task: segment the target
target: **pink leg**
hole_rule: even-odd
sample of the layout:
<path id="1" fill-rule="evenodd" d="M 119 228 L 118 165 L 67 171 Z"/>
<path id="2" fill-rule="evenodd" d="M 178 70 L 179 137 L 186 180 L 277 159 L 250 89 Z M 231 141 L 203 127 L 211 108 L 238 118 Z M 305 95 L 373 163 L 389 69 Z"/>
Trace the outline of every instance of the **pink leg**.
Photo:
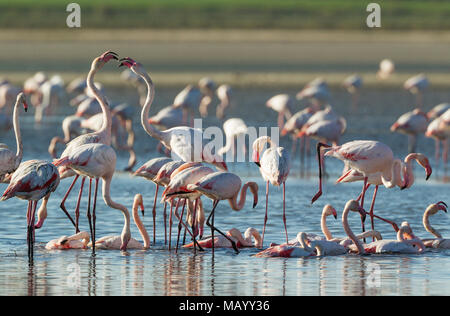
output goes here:
<path id="1" fill-rule="evenodd" d="M 164 203 L 163 217 L 164 221 L 164 229 L 165 241 L 165 245 L 167 245 L 167 211 L 166 213 L 167 208 L 167 204 L 165 201 Z"/>
<path id="2" fill-rule="evenodd" d="M 181 214 L 179 217 L 177 212 L 175 212 L 175 216 L 179 219 L 178 227 L 178 231 L 177 238 L 176 248 L 175 252 L 177 253 L 179 245 L 179 241 L 181 233 L 182 226 L 182 222 L 184 225 L 183 218 L 183 217 L 186 205 L 186 199 L 184 199 L 183 205 L 181 213 Z"/>
<path id="3" fill-rule="evenodd" d="M 77 229 L 77 226 L 74 220 L 73 220 L 65 207 L 65 202 L 67 199 L 74 185 L 78 179 L 80 175 L 76 175 L 74 180 L 70 186 L 63 199 L 60 205 L 60 207 L 72 223 L 75 228 Z"/>
<path id="4" fill-rule="evenodd" d="M 79 229 L 79 219 L 80 211 L 79 213 L 81 199 L 82 197 L 83 188 L 85 181 L 85 177 L 82 177 L 81 184 L 79 192 L 78 200 L 76 206 L 75 212 L 76 222 L 76 234 L 80 232 Z"/>
<path id="5" fill-rule="evenodd" d="M 169 252 L 171 249 L 171 244 L 172 226 L 173 222 L 172 218 L 173 210 L 173 198 L 171 201 L 171 205 L 169 217 Z M 180 199 L 178 199 L 176 206 L 176 208 L 178 208 L 180 201 Z"/>
<path id="6" fill-rule="evenodd" d="M 92 242 L 92 252 L 95 253 L 95 246 L 93 229 L 92 218 L 90 209 L 91 207 L 91 200 L 92 184 L 92 180 L 90 177 L 89 182 L 89 187 L 88 204 L 87 213 L 87 217 L 89 224 L 90 231 Z"/>
<path id="7" fill-rule="evenodd" d="M 376 185 L 374 191 L 371 205 L 369 213 L 370 213 L 371 221 L 371 229 L 374 230 L 375 230 L 374 225 L 374 214 L 373 214 L 375 202 L 376 197 L 378 190 L 379 185 Z M 373 236 L 373 241 L 375 241 L 375 239 Z"/>
<path id="8" fill-rule="evenodd" d="M 440 143 L 439 139 L 435 139 L 435 156 L 436 166 L 439 166 L 440 148 Z"/>
<path id="9" fill-rule="evenodd" d="M 363 189 L 361 195 L 361 200 L 360 204 L 361 208 L 363 208 L 364 202 L 365 193 L 367 189 L 367 184 L 368 178 L 366 177 L 364 178 Z M 365 232 L 365 228 L 364 219 L 362 215 L 361 214 L 362 231 L 363 232 Z"/>
<path id="10" fill-rule="evenodd" d="M 155 244 L 156 238 L 156 205 L 158 193 L 159 185 L 156 185 L 156 189 L 154 198 L 153 211 L 152 209 L 153 221 L 153 244 Z"/>
<path id="11" fill-rule="evenodd" d="M 289 240 L 288 238 L 287 227 L 286 223 L 285 208 L 285 182 L 283 182 L 283 219 L 285 230 L 286 238 L 286 242 L 287 244 Z"/>
<path id="12" fill-rule="evenodd" d="M 266 224 L 268 217 L 268 204 L 269 186 L 269 181 L 267 181 L 266 184 L 266 207 L 264 221 L 262 236 L 262 242 L 263 244 L 265 234 Z"/>

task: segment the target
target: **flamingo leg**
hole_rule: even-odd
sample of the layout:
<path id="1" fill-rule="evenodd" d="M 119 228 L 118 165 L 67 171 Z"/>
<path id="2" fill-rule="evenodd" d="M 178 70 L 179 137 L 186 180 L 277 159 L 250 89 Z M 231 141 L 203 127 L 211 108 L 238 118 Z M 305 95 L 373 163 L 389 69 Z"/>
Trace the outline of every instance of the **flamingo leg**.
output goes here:
<path id="1" fill-rule="evenodd" d="M 77 229 L 77 225 L 68 212 L 65 206 L 65 202 L 67 199 L 70 193 L 73 188 L 74 184 L 75 184 L 79 177 L 79 175 L 76 175 L 75 178 L 70 186 L 63 199 L 60 205 L 60 207 L 72 223 L 75 228 Z"/>
<path id="2" fill-rule="evenodd" d="M 319 189 L 318 191 L 312 199 L 311 204 L 313 204 L 322 194 L 322 171 L 323 155 L 321 149 L 321 147 L 329 148 L 330 146 L 326 144 L 322 143 L 319 142 L 317 145 L 317 154 L 319 169 Z"/>
<path id="3" fill-rule="evenodd" d="M 182 209 L 181 214 L 179 217 L 177 212 L 175 212 L 175 216 L 179 219 L 178 227 L 178 231 L 177 238 L 176 248 L 175 252 L 177 253 L 179 245 L 179 243 L 182 227 L 182 222 L 184 225 L 183 218 L 183 217 L 185 209 L 186 203 L 186 199 L 184 199 L 183 205 Z"/>
<path id="4" fill-rule="evenodd" d="M 164 226 L 165 242 L 165 246 L 167 243 L 167 211 L 166 213 L 167 208 L 167 204 L 165 201 L 164 203 L 163 217 L 164 221 Z"/>
<path id="5" fill-rule="evenodd" d="M 446 169 L 448 158 L 448 149 L 449 151 L 448 139 L 444 139 L 446 140 L 443 140 L 443 149 L 442 156 L 444 166 Z"/>
<path id="6" fill-rule="evenodd" d="M 90 212 L 91 204 L 91 198 L 92 184 L 92 180 L 90 177 L 89 182 L 89 190 L 88 201 L 87 216 L 89 224 L 89 225 L 91 237 L 92 240 L 94 236 L 93 229 L 91 211 Z M 95 253 L 95 243 L 93 239 L 92 241 L 92 252 Z"/>
<path id="7" fill-rule="evenodd" d="M 305 136 L 302 136 L 300 139 L 300 176 L 302 177 L 304 176 L 305 154 Z"/>
<path id="8" fill-rule="evenodd" d="M 177 206 L 174 213 L 176 217 L 180 222 L 179 231 L 178 230 L 179 234 L 178 237 L 179 237 L 181 230 L 181 226 L 182 224 L 193 239 L 194 243 L 194 251 L 195 249 L 195 245 L 197 245 L 198 246 L 200 251 L 203 251 L 203 248 L 199 245 L 195 239 L 194 235 L 191 232 L 188 227 L 182 220 L 183 213 L 185 208 L 186 199 L 184 199 L 183 210 L 180 218 L 177 212 L 178 206 L 178 205 L 181 200 L 177 203 Z M 177 243 L 178 245 L 178 241 L 177 239 Z"/>
<path id="9" fill-rule="evenodd" d="M 173 219 L 172 221 L 173 207 L 173 198 L 171 201 L 169 217 L 169 252 L 171 249 L 171 243 L 172 227 Z M 176 208 L 178 208 L 180 200 L 179 198 L 177 202 Z"/>
<path id="10" fill-rule="evenodd" d="M 92 216 L 93 220 L 93 241 L 92 239 L 93 244 L 95 244 L 96 234 L 96 209 L 97 197 L 99 181 L 99 178 L 96 178 L 95 181 L 95 186 L 94 199 L 93 212 Z"/>
<path id="11" fill-rule="evenodd" d="M 267 181 L 266 184 L 266 207 L 264 221 L 262 236 L 262 242 L 263 244 L 265 234 L 266 224 L 268 217 L 268 205 L 269 187 L 269 181 Z"/>
<path id="12" fill-rule="evenodd" d="M 32 255 L 30 251 L 31 245 L 31 237 L 30 233 L 31 223 L 32 202 L 33 201 L 29 201 L 28 203 L 27 216 L 27 237 L 28 255 L 29 259 L 33 258 L 32 257 Z"/>
<path id="13" fill-rule="evenodd" d="M 440 141 L 439 139 L 435 139 L 435 156 L 436 166 L 439 166 L 440 148 Z M 444 152 L 443 153 L 444 155 Z"/>
<path id="14" fill-rule="evenodd" d="M 289 241 L 288 237 L 286 221 L 285 210 L 285 182 L 283 182 L 283 220 L 285 229 L 286 239 L 286 243 L 290 242 Z"/>
<path id="15" fill-rule="evenodd" d="M 159 186 L 157 183 L 156 188 L 154 199 L 154 201 L 152 213 L 153 217 L 153 244 L 155 244 L 156 238 L 156 205 L 158 193 Z"/>
<path id="16" fill-rule="evenodd" d="M 214 254 L 214 231 L 216 231 L 226 238 L 228 240 L 229 240 L 232 245 L 232 248 L 237 252 L 235 253 L 239 253 L 239 251 L 237 247 L 235 242 L 225 234 L 214 226 L 214 216 L 215 210 L 219 202 L 219 200 L 215 200 L 213 206 L 213 208 L 206 222 L 206 223 L 211 229 L 211 237 L 213 241 L 212 246 L 212 250 Z M 212 217 L 212 224 L 210 221 Z"/>
<path id="17" fill-rule="evenodd" d="M 82 177 L 80 189 L 78 199 L 76 206 L 75 212 L 76 222 L 76 234 L 80 232 L 79 229 L 79 218 L 80 212 L 79 212 L 82 195 L 84 183 L 85 183 L 85 177 Z"/>
<path id="18" fill-rule="evenodd" d="M 378 187 L 380 186 L 376 185 L 374 191 L 371 205 L 369 213 L 370 213 L 371 221 L 371 229 L 374 230 L 374 216 L 373 212 L 374 210 L 375 200 L 377 195 L 378 189 Z M 375 241 L 375 237 L 374 236 L 372 237 L 373 241 Z"/>

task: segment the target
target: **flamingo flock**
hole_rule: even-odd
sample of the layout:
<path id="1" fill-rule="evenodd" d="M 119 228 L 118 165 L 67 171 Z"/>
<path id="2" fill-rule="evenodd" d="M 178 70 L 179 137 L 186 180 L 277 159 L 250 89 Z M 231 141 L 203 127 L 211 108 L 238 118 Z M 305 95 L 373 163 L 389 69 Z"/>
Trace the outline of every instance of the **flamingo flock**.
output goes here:
<path id="1" fill-rule="evenodd" d="M 449 249 L 450 243 L 430 223 L 430 217 L 448 209 L 443 200 L 430 205 L 423 214 L 423 228 L 435 238 L 420 239 L 413 232 L 411 225 L 404 220 L 400 225 L 375 213 L 375 202 L 379 187 L 409 189 L 414 183 L 413 161 L 424 169 L 426 181 L 431 177 L 432 169 L 429 159 L 417 150 L 417 137 L 422 134 L 436 140 L 436 163 L 439 159 L 440 143 L 444 146 L 442 158 L 446 164 L 450 129 L 450 104 L 443 103 L 424 113 L 424 91 L 430 83 L 423 73 L 406 81 L 403 87 L 417 96 L 415 109 L 402 115 L 391 127 L 391 131 L 408 135 L 410 140 L 408 156 L 396 159 L 393 148 L 377 140 L 354 140 L 341 144 L 341 137 L 347 130 L 347 120 L 333 108 L 331 90 L 324 78 L 318 78 L 310 82 L 293 97 L 288 94 L 277 94 L 266 101 L 266 106 L 277 112 L 276 124 L 282 137 L 289 135 L 292 139 L 292 151 L 280 146 L 278 138 L 264 135 L 251 139 L 250 128 L 241 117 L 226 117 L 227 113 L 237 102 L 230 84 L 217 85 L 209 76 L 186 86 L 174 99 L 173 103 L 158 112 L 151 111 L 156 92 L 154 82 L 142 64 L 129 57 L 121 58 L 115 52 L 107 51 L 93 59 L 87 78 L 76 78 L 65 87 L 60 76 L 49 77 L 40 71 L 24 82 L 23 91 L 6 80 L 0 81 L 0 120 L 2 133 L 14 129 L 17 151 L 12 151 L 6 144 L 0 143 L 0 182 L 8 185 L 0 199 L 4 201 L 14 197 L 28 201 L 27 216 L 27 238 L 28 257 L 33 260 L 36 230 L 45 227 L 48 203 L 65 178 L 73 178 L 59 205 L 75 231 L 73 235 L 59 237 L 46 243 L 45 249 L 49 251 L 91 249 L 94 254 L 98 250 L 146 250 L 157 247 L 158 214 L 162 213 L 164 230 L 164 247 L 172 251 L 172 225 L 178 223 L 175 251 L 202 251 L 229 248 L 238 253 L 245 248 L 253 249 L 254 257 L 308 257 L 345 255 L 349 253 L 364 254 L 423 254 L 428 248 Z M 327 223 L 328 216 L 338 220 L 338 211 L 330 204 L 325 204 L 320 219 L 321 234 L 298 232 L 295 239 L 289 239 L 286 213 L 292 200 L 286 194 L 286 183 L 292 175 L 291 168 L 298 138 L 300 141 L 301 163 L 309 156 L 311 141 L 317 141 L 318 190 L 311 200 L 312 204 L 323 195 L 325 157 L 334 157 L 344 163 L 343 173 L 335 182 L 342 183 L 362 181 L 362 189 L 345 204 L 341 219 L 344 237 L 333 237 Z M 62 120 L 63 137 L 54 136 L 48 148 L 52 161 L 32 159 L 23 162 L 24 148 L 19 121 L 22 107 L 27 113 L 29 102 L 35 109 L 35 122 L 40 124 L 59 107 L 64 94 L 78 94 L 69 101 L 77 110 Z M 120 77 L 133 85 L 139 98 L 140 124 L 148 139 L 139 139 L 140 144 L 148 142 L 150 137 L 159 143 L 157 150 L 165 156 L 150 159 L 133 171 L 137 162 L 135 128 L 133 121 L 134 107 L 127 104 L 111 103 L 102 84 L 95 81 L 95 76 L 109 62 L 125 68 Z M 251 145 L 252 168 L 258 171 L 265 186 L 265 214 L 261 218 L 262 230 L 250 227 L 242 234 L 238 228 L 224 229 L 215 223 L 215 216 L 245 216 L 245 212 L 238 212 L 247 207 L 247 192 L 251 197 L 251 209 L 259 205 L 259 184 L 255 181 L 245 181 L 237 174 L 229 171 L 225 157 L 231 151 L 232 160 L 239 153 L 247 154 L 246 137 Z M 144 214 L 144 196 L 153 186 L 143 186 L 141 193 L 135 195 L 130 212 L 127 206 L 117 202 L 111 195 L 111 188 L 114 183 L 118 150 L 130 153 L 126 170 L 136 177 L 141 177 L 155 184 L 152 200 L 152 237 L 148 233 L 138 209 Z M 107 208 L 118 210 L 124 219 L 121 233 L 97 238 L 97 213 L 99 209 L 97 198 L 100 185 L 102 198 Z M 203 130 L 193 126 L 194 116 L 208 117 L 217 96 L 216 118 L 222 122 L 226 145 L 212 149 Z M 264 243 L 268 226 L 269 209 L 283 221 L 285 243 Z M 344 80 L 343 87 L 352 95 L 351 110 L 356 113 L 363 88 L 363 78 L 355 74 Z M 375 220 L 385 221 L 393 227 L 397 239 L 387 240 L 375 228 Z M 386 59 L 381 62 L 377 78 L 387 81 L 394 71 L 394 63 Z M 279 211 L 269 200 L 269 186 L 282 187 L 282 204 Z M 356 235 L 349 226 L 348 216 L 353 213 L 361 217 L 362 233 Z M 78 180 L 82 181 L 73 211 L 65 204 Z M 80 231 L 79 212 L 87 204 L 86 213 L 90 231 Z M 364 208 L 365 196 L 370 185 L 375 187 L 369 211 Z M 221 200 L 227 200 L 233 215 L 216 211 Z M 131 237 L 131 214 L 142 240 L 137 240 Z M 89 181 L 86 203 L 82 203 L 86 181 Z M 295 111 L 298 102 L 307 103 L 303 109 Z M 365 229 L 366 216 L 370 218 L 371 229 Z M 210 230 L 210 236 L 205 236 L 205 224 Z M 57 146 L 65 147 L 59 156 Z M 372 238 L 372 242 L 366 243 L 366 238 Z"/>

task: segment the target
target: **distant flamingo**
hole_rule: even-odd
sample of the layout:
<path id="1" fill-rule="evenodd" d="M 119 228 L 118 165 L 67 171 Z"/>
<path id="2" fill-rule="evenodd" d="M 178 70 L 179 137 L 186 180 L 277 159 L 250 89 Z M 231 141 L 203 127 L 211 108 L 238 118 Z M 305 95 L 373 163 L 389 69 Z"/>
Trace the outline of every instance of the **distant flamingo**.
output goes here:
<path id="1" fill-rule="evenodd" d="M 363 84 L 363 81 L 361 77 L 357 75 L 353 75 L 346 78 L 343 83 L 344 88 L 352 95 L 352 106 L 353 110 L 358 108 L 358 104 L 360 92 L 361 89 Z"/>
<path id="2" fill-rule="evenodd" d="M 27 223 L 27 233 L 28 255 L 29 259 L 33 259 L 33 250 L 35 230 L 35 217 L 37 202 L 52 192 L 54 192 L 59 184 L 60 178 L 58 171 L 55 166 L 44 161 L 36 160 L 30 160 L 20 164 L 20 165 L 14 173 L 11 178 L 9 185 L 1 197 L 0 201 L 4 201 L 14 197 L 21 199 L 28 200 Z"/>
<path id="3" fill-rule="evenodd" d="M 293 108 L 295 104 L 295 99 L 287 94 L 279 94 L 272 97 L 266 102 L 266 106 L 272 109 L 278 113 L 278 118 L 277 120 L 280 131 L 284 125 L 284 119 L 288 120 L 292 117 Z"/>
<path id="4" fill-rule="evenodd" d="M 423 112 L 419 109 L 415 109 L 400 116 L 397 120 L 391 127 L 391 131 L 405 134 L 409 136 L 409 142 L 408 149 L 409 153 L 416 152 L 417 137 L 419 134 L 423 134 L 426 130 L 428 125 L 428 121 L 427 114 Z"/>
<path id="5" fill-rule="evenodd" d="M 232 152 L 233 159 L 235 155 L 235 146 L 237 145 L 236 140 L 241 137 L 242 148 L 242 152 L 240 156 L 245 159 L 246 153 L 245 138 L 244 138 L 248 130 L 247 126 L 243 120 L 239 118 L 230 118 L 224 122 L 223 127 L 226 137 L 226 143 L 224 147 L 218 149 L 218 155 L 222 155 L 227 153 L 231 148 Z"/>
<path id="6" fill-rule="evenodd" d="M 99 179 L 101 178 L 103 183 L 102 188 L 102 194 L 106 205 L 112 208 L 117 209 L 123 213 L 125 220 L 124 228 L 121 237 L 122 244 L 120 250 L 126 250 L 130 237 L 130 216 L 126 207 L 113 201 L 110 196 L 110 188 L 113 175 L 115 171 L 116 161 L 116 153 L 110 146 L 103 144 L 98 144 L 88 143 L 71 150 L 71 152 L 54 161 L 54 165 L 58 167 L 67 167 L 73 170 L 84 178 L 89 176 L 90 180 L 88 202 L 87 217 L 89 222 L 91 237 L 93 244 L 93 250 L 95 253 L 96 213 L 96 205 Z M 95 179 L 95 186 L 93 206 L 92 217 L 90 209 L 92 179 Z M 77 208 L 76 213 L 79 213 L 79 203 L 77 203 Z M 78 199 L 81 200 L 81 193 Z"/>
<path id="7" fill-rule="evenodd" d="M 230 108 L 232 97 L 232 87 L 226 84 L 223 84 L 218 87 L 216 92 L 218 97 L 221 102 L 220 103 L 217 107 L 216 110 L 216 117 L 219 119 L 223 119 L 225 115 L 225 111 L 229 106 Z"/>
<path id="8" fill-rule="evenodd" d="M 111 144 L 111 133 L 112 119 L 108 103 L 105 97 L 102 95 L 94 84 L 94 77 L 97 71 L 98 71 L 108 62 L 112 59 L 118 59 L 116 53 L 109 51 L 107 51 L 100 56 L 94 59 L 87 77 L 87 85 L 101 106 L 103 114 L 103 125 L 101 129 L 95 132 L 81 135 L 77 137 L 68 143 L 65 150 L 61 155 L 61 158 L 65 158 L 72 154 L 72 151 L 77 151 L 82 144 L 99 143 L 109 145 Z M 60 207 L 76 228 L 76 232 L 79 232 L 78 227 L 78 219 L 76 223 L 66 210 L 65 203 L 74 185 L 80 176 L 76 175 L 73 181 L 65 195 L 60 205 Z M 77 209 L 79 209 L 79 204 L 81 199 L 81 195 L 85 178 L 83 177 L 82 183 L 80 189 L 79 198 L 77 204 Z M 73 176 L 73 173 L 67 172 L 65 176 Z"/>
<path id="9" fill-rule="evenodd" d="M 237 246 L 235 242 L 214 226 L 214 212 L 220 200 L 228 200 L 231 208 L 236 211 L 240 211 L 244 206 L 248 187 L 253 195 L 253 208 L 257 205 L 258 199 L 258 185 L 254 182 L 246 182 L 241 189 L 242 182 L 239 176 L 229 172 L 215 172 L 207 175 L 195 183 L 187 185 L 187 190 L 198 192 L 213 200 L 213 207 L 206 223 L 211 229 L 211 237 L 214 241 L 214 231 L 216 231 L 230 241 L 234 250 L 238 253 Z M 239 202 L 236 201 L 240 190 L 240 197 Z M 212 248 L 214 252 L 214 243 Z"/>
<path id="10" fill-rule="evenodd" d="M 431 225 L 429 221 L 429 217 L 436 214 L 440 209 L 447 214 L 447 205 L 442 201 L 437 203 L 429 205 L 425 211 L 423 217 L 423 224 L 428 233 L 432 234 L 437 238 L 433 239 L 424 239 L 423 241 L 426 247 L 432 248 L 445 249 L 450 249 L 450 239 L 443 239 L 441 234 L 434 228 Z"/>
<path id="11" fill-rule="evenodd" d="M 47 243 L 45 247 L 48 250 L 58 250 L 81 249 L 88 249 L 88 244 L 90 240 L 89 233 L 84 231 L 77 234 L 70 236 L 63 236 L 57 239 L 52 240 Z"/>
<path id="12" fill-rule="evenodd" d="M 325 143 L 331 142 L 334 146 L 338 146 L 341 135 L 345 132 L 346 128 L 346 122 L 344 118 L 340 118 L 339 120 L 327 121 L 329 120 L 320 121 L 316 123 L 303 128 L 297 135 L 297 137 L 309 137 Z"/>
<path id="13" fill-rule="evenodd" d="M 442 155 L 442 159 L 445 167 L 447 163 L 448 157 L 448 138 L 450 137 L 450 133 L 447 132 L 441 128 L 442 117 L 437 117 L 429 124 L 425 133 L 425 137 L 431 137 L 435 139 L 435 159 L 437 164 L 439 164 L 440 148 L 440 141 L 443 145 Z"/>
<path id="14" fill-rule="evenodd" d="M 391 76 L 395 69 L 395 65 L 393 61 L 389 59 L 384 59 L 380 62 L 379 66 L 379 70 L 376 75 L 378 79 L 384 80 L 389 78 Z"/>
<path id="15" fill-rule="evenodd" d="M 286 236 L 286 242 L 288 242 L 288 237 L 285 212 L 285 182 L 289 174 L 290 168 L 290 158 L 289 153 L 284 147 L 279 147 L 267 136 L 262 136 L 255 140 L 252 146 L 253 148 L 253 161 L 259 166 L 260 172 L 266 184 L 266 208 L 262 238 L 264 240 L 268 211 L 268 205 L 269 183 L 276 186 L 283 185 L 283 219 Z M 269 144 L 270 147 L 261 155 L 266 144 Z"/>
<path id="16" fill-rule="evenodd" d="M 65 118 L 62 123 L 62 127 L 64 138 L 57 136 L 53 137 L 50 143 L 48 150 L 53 159 L 57 158 L 57 154 L 56 147 L 57 143 L 67 144 L 74 138 L 80 135 L 84 132 L 81 126 L 82 121 L 86 119 L 74 115 L 70 115 Z"/>
<path id="17" fill-rule="evenodd" d="M 19 106 L 22 104 L 26 112 L 28 108 L 23 92 L 17 95 L 15 106 L 14 105 L 13 123 L 16 140 L 16 145 L 17 149 L 16 153 L 12 152 L 11 150 L 6 147 L 0 148 L 0 182 L 3 182 L 6 175 L 14 172 L 19 166 L 21 162 L 23 155 L 23 147 L 20 129 L 19 120 Z"/>
<path id="18" fill-rule="evenodd" d="M 262 246 L 262 241 L 261 237 L 256 229 L 249 227 L 245 232 L 243 237 L 242 234 L 238 229 L 234 228 L 226 232 L 226 235 L 233 240 L 238 248 L 248 247 L 261 248 Z M 226 238 L 220 235 L 213 240 L 211 237 L 198 241 L 198 242 L 202 248 L 212 248 L 214 242 L 214 248 L 232 248 L 231 242 Z M 182 247 L 184 248 L 192 248 L 194 243 L 190 243 Z M 253 237 L 254 241 L 251 241 Z"/>
<path id="19" fill-rule="evenodd" d="M 437 118 L 439 117 L 448 110 L 450 109 L 450 103 L 441 103 L 432 108 L 431 110 L 427 112 L 427 115 L 428 119 L 432 120 Z"/>
<path id="20" fill-rule="evenodd" d="M 202 117 L 207 117 L 208 115 L 208 108 L 211 103 L 214 96 L 214 91 L 216 88 L 216 84 L 212 79 L 208 77 L 204 77 L 199 80 L 198 85 L 203 95 L 203 97 L 201 100 L 199 107 L 199 111 Z"/>
<path id="21" fill-rule="evenodd" d="M 408 79 L 404 84 L 404 88 L 413 94 L 417 95 L 416 96 L 417 107 L 421 108 L 422 106 L 423 108 L 423 94 L 424 90 L 428 87 L 429 83 L 428 79 L 427 78 L 424 74 L 419 74 Z"/>
<path id="22" fill-rule="evenodd" d="M 186 125 L 188 122 L 188 118 L 189 112 L 191 115 L 191 121 L 193 124 L 194 111 L 200 106 L 203 96 L 199 88 L 195 87 L 192 85 L 187 85 L 175 98 L 173 103 L 173 107 L 177 107 L 182 108 L 183 112 L 183 121 Z M 130 68 L 132 71 L 134 70 Z"/>
<path id="23" fill-rule="evenodd" d="M 148 234 L 139 216 L 138 211 L 138 206 L 144 212 L 143 198 L 141 194 L 136 194 L 134 200 L 132 209 L 134 221 L 143 239 L 143 244 L 139 241 L 133 238 L 130 239 L 127 245 L 127 249 L 132 249 L 145 250 L 150 248 L 150 239 Z M 95 247 L 98 249 L 122 250 L 122 237 L 117 235 L 118 236 L 106 236 L 101 238 L 95 242 Z M 127 229 L 127 225 L 125 222 L 124 230 L 129 229 L 129 226 Z M 92 243 L 88 245 L 92 247 Z"/>
<path id="24" fill-rule="evenodd" d="M 312 106 L 315 112 L 316 111 L 320 110 L 325 106 L 328 101 L 330 97 L 330 93 L 329 88 L 327 82 L 321 78 L 317 78 L 307 84 L 301 91 L 297 93 L 296 98 L 299 100 L 308 99 L 312 99 Z"/>
<path id="25" fill-rule="evenodd" d="M 150 108 L 153 102 L 154 94 L 154 85 L 151 79 L 142 66 L 130 58 L 121 59 L 121 65 L 127 66 L 134 72 L 143 78 L 148 88 L 147 98 L 141 114 L 141 123 L 148 135 L 162 142 L 165 147 L 172 151 L 172 155 L 184 161 L 204 161 L 212 164 L 222 169 L 227 170 L 226 164 L 219 156 L 212 154 L 209 150 L 205 150 L 204 146 L 207 144 L 207 140 L 203 138 L 203 130 L 183 126 L 181 127 L 175 127 L 164 131 L 160 131 L 155 128 L 149 123 L 148 118 Z M 199 140 L 202 147 L 199 149 L 193 145 L 197 142 L 194 140 Z"/>

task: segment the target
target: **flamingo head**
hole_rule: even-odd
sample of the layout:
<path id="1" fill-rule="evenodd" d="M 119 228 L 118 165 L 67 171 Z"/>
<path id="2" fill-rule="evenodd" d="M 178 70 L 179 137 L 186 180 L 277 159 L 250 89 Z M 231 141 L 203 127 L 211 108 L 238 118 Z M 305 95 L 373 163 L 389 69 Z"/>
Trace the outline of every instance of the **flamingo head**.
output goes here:
<path id="1" fill-rule="evenodd" d="M 125 251 L 127 250 L 127 246 L 131 238 L 131 233 L 129 230 L 126 232 L 122 233 L 121 240 L 122 240 L 122 244 L 120 248 L 121 251 Z"/>
<path id="2" fill-rule="evenodd" d="M 428 158 L 424 155 L 420 153 L 410 153 L 405 159 L 405 163 L 407 163 L 412 159 L 416 160 L 418 164 L 424 168 L 426 172 L 426 180 L 428 180 L 432 173 L 432 168 L 430 163 L 429 162 Z"/>
<path id="3" fill-rule="evenodd" d="M 333 215 L 334 218 L 337 219 L 337 211 L 329 204 L 328 204 L 324 206 L 323 212 L 325 216 L 329 216 Z"/>
<path id="4" fill-rule="evenodd" d="M 25 111 L 26 113 L 28 110 L 28 105 L 26 99 L 25 94 L 24 92 L 20 92 L 17 96 L 17 101 L 22 103 Z"/>
<path id="5" fill-rule="evenodd" d="M 124 66 L 128 67 L 130 69 L 135 73 L 138 75 L 140 75 L 143 73 L 143 69 L 142 71 L 141 68 L 142 65 L 131 58 L 130 57 L 126 57 L 119 60 L 120 62 L 119 67 Z"/>
<path id="6" fill-rule="evenodd" d="M 447 205 L 445 202 L 441 201 L 438 202 L 434 204 L 429 205 L 427 209 L 426 208 L 426 212 L 430 213 L 430 215 L 434 215 L 435 214 L 440 210 L 446 213 L 447 213 Z"/>
<path id="7" fill-rule="evenodd" d="M 260 165 L 260 155 L 263 150 L 266 143 L 271 143 L 271 138 L 268 136 L 261 136 L 254 141 L 252 145 L 253 150 L 252 159 L 259 167 Z"/>
<path id="8" fill-rule="evenodd" d="M 134 201 L 135 205 L 139 207 L 141 211 L 143 217 L 145 215 L 145 211 L 143 201 L 143 196 L 140 194 L 136 194 L 135 197 Z"/>
<path id="9" fill-rule="evenodd" d="M 108 62 L 112 59 L 118 60 L 118 56 L 117 54 L 109 50 L 107 51 L 95 59 L 94 60 L 92 64 L 91 68 L 98 70 L 100 69 Z"/>
<path id="10" fill-rule="evenodd" d="M 400 124 L 397 122 L 395 122 L 390 128 L 391 131 L 393 132 L 397 131 L 398 127 L 399 129 Z"/>
<path id="11" fill-rule="evenodd" d="M 359 212 L 361 216 L 363 222 L 365 221 L 366 217 L 366 211 L 360 205 L 358 201 L 354 200 L 350 200 L 346 203 L 346 207 L 344 208 L 348 208 L 351 211 L 355 212 Z"/>

